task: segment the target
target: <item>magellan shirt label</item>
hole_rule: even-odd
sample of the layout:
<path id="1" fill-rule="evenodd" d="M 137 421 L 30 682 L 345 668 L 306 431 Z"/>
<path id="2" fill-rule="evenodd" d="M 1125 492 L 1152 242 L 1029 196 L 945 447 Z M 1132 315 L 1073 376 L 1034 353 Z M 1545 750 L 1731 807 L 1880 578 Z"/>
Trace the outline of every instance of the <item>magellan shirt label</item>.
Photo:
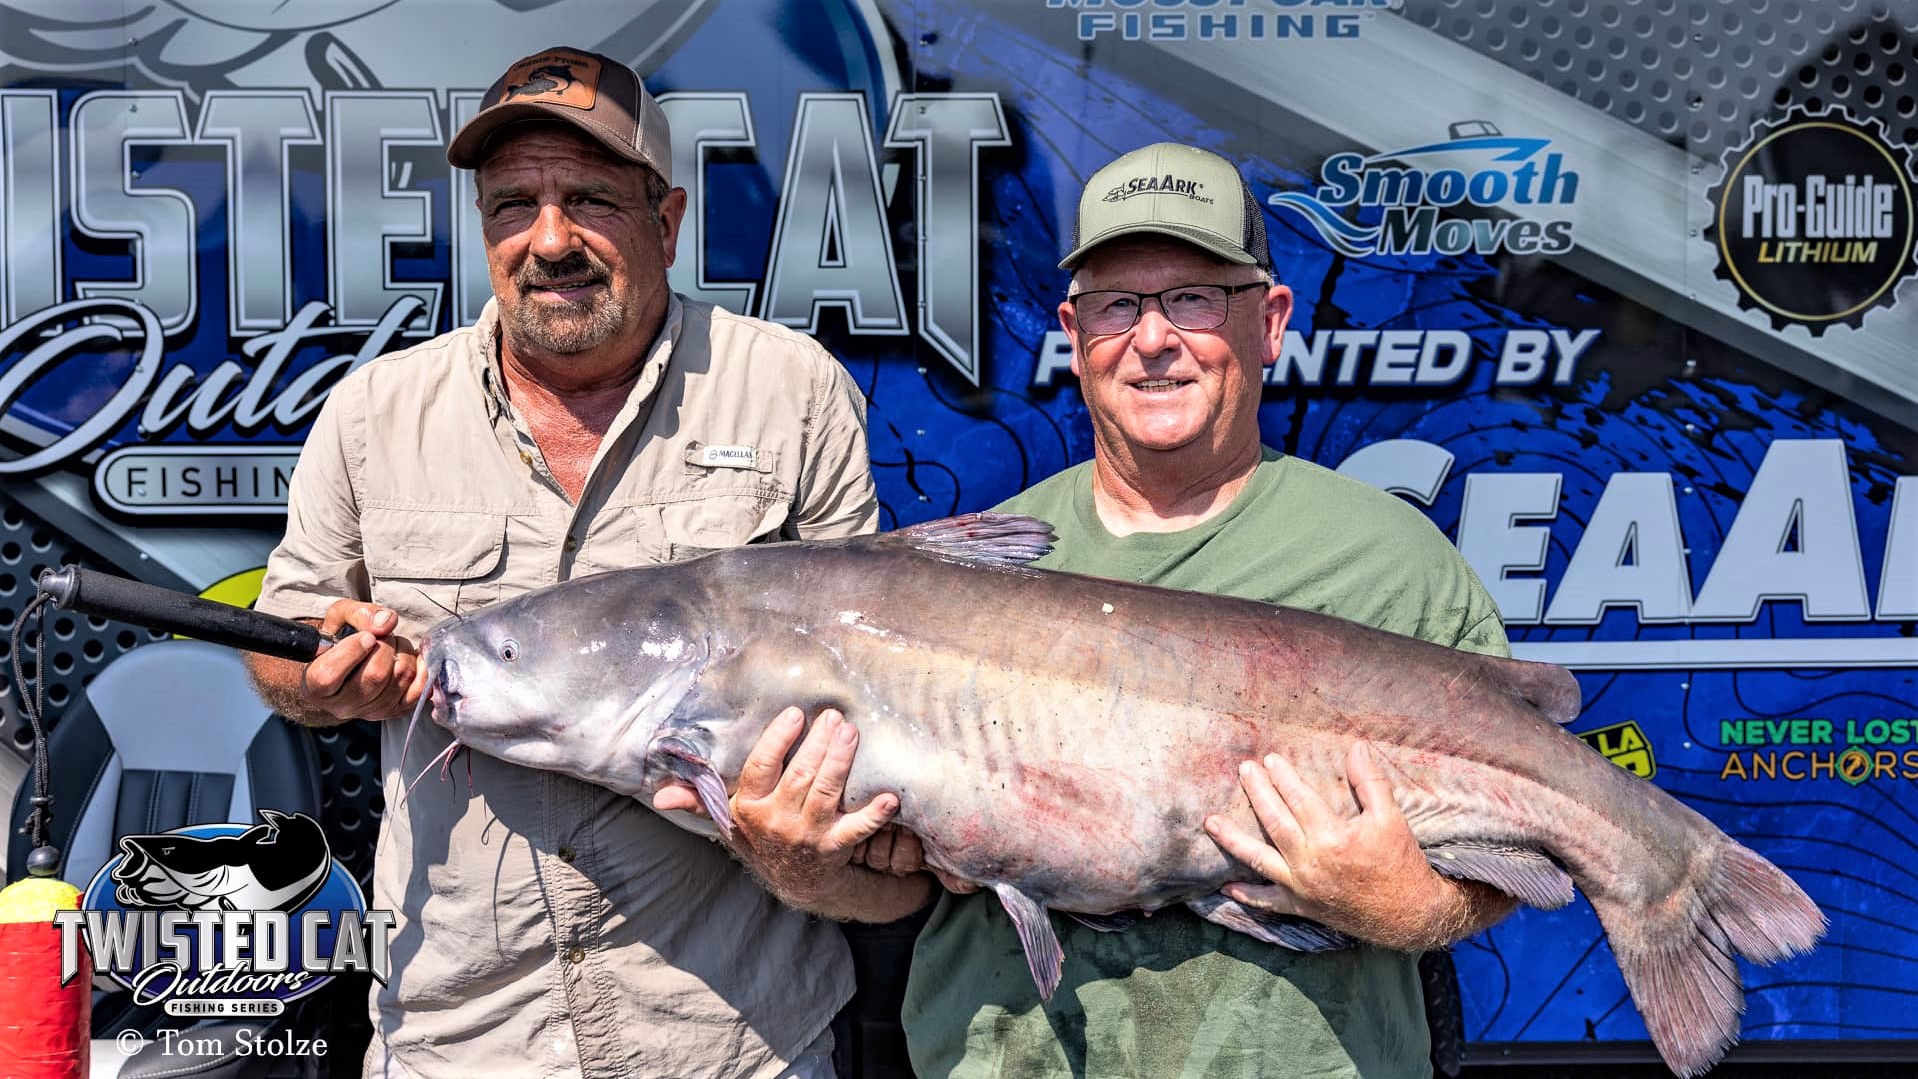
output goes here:
<path id="1" fill-rule="evenodd" d="M 704 466 L 738 468 L 754 468 L 757 460 L 757 452 L 754 447 L 735 445 L 709 445 L 702 448 L 699 452 L 697 463 Z"/>

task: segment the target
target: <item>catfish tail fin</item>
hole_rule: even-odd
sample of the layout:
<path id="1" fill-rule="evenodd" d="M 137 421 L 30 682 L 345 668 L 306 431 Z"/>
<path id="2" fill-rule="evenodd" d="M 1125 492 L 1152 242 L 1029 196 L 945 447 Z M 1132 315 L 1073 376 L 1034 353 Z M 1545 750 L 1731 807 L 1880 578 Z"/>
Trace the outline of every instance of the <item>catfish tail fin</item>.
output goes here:
<path id="1" fill-rule="evenodd" d="M 1633 998 L 1662 1057 L 1677 1075 L 1688 1079 L 1712 1067 L 1738 1039 L 1745 998 L 1735 957 L 1766 964 L 1808 951 L 1827 928 L 1825 916 L 1790 877 L 1759 855 L 1727 839 L 1722 841 L 1702 880 L 1689 896 L 1681 892 L 1658 899 L 1645 909 L 1632 909 L 1607 897 L 1591 896 Z"/>

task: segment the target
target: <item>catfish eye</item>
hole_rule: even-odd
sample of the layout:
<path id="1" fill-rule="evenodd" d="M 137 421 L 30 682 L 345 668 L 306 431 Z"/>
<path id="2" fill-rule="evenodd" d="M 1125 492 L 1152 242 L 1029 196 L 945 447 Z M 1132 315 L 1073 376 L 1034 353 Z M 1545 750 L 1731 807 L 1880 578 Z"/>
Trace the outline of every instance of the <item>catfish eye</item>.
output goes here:
<path id="1" fill-rule="evenodd" d="M 519 653 L 517 642 L 511 639 L 505 639 L 499 647 L 499 654 L 502 661 L 510 663 L 517 660 Z"/>

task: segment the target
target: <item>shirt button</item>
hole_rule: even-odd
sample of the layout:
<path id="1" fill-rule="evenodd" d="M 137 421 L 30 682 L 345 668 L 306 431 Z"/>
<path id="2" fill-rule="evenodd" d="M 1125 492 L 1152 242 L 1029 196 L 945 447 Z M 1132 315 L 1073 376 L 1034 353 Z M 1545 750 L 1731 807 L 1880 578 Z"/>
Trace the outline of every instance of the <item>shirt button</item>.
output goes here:
<path id="1" fill-rule="evenodd" d="M 578 541 L 575 536 L 569 535 L 565 538 L 563 545 L 564 550 L 570 553 L 576 551 L 578 547 Z"/>
<path id="2" fill-rule="evenodd" d="M 532 455 L 523 449 L 519 454 L 520 458 L 525 465 L 530 466 L 533 464 L 533 460 Z"/>
<path id="3" fill-rule="evenodd" d="M 557 853 L 558 857 L 565 863 L 571 863 L 575 860 L 576 852 L 574 848 L 568 845 L 563 845 L 558 848 Z"/>
<path id="4" fill-rule="evenodd" d="M 575 945 L 568 950 L 567 957 L 571 963 L 578 964 L 583 963 L 586 955 L 586 951 L 583 947 Z"/>

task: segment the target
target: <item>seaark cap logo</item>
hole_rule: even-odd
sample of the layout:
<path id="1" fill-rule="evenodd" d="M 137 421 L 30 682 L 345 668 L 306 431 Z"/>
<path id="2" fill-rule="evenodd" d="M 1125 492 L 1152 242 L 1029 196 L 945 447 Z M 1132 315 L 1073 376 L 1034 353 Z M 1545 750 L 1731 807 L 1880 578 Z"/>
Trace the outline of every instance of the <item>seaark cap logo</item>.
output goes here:
<path id="1" fill-rule="evenodd" d="M 1198 181 L 1178 177 L 1168 173 L 1161 176 L 1134 177 L 1108 191 L 1101 200 L 1108 203 L 1119 202 L 1139 195 L 1156 194 L 1180 195 L 1203 204 L 1211 204 L 1215 200 L 1202 194 L 1204 184 Z"/>
<path id="2" fill-rule="evenodd" d="M 1765 309 L 1777 330 L 1796 323 L 1819 335 L 1835 322 L 1859 328 L 1870 309 L 1892 304 L 1899 284 L 1912 274 L 1915 231 L 1913 170 L 1908 152 L 1893 146 L 1877 121 L 1859 121 L 1836 106 L 1818 114 L 1795 108 L 1781 120 L 1759 122 L 1745 143 L 1727 153 L 1725 178 L 1712 189 L 1713 221 L 1710 233 L 1718 258 L 1716 274 L 1737 286 L 1741 307 Z"/>
<path id="3" fill-rule="evenodd" d="M 60 912 L 54 919 L 62 938 L 63 983 L 78 975 L 78 945 L 83 934 L 97 969 L 134 993 L 136 1004 L 162 1003 L 168 1015 L 201 1017 L 272 1016 L 341 973 L 367 972 L 384 983 L 390 969 L 391 912 L 368 911 L 358 883 L 332 855 L 323 831 L 310 816 L 261 809 L 259 824 L 198 824 L 159 834 L 127 836 L 85 889 L 81 910 Z"/>

